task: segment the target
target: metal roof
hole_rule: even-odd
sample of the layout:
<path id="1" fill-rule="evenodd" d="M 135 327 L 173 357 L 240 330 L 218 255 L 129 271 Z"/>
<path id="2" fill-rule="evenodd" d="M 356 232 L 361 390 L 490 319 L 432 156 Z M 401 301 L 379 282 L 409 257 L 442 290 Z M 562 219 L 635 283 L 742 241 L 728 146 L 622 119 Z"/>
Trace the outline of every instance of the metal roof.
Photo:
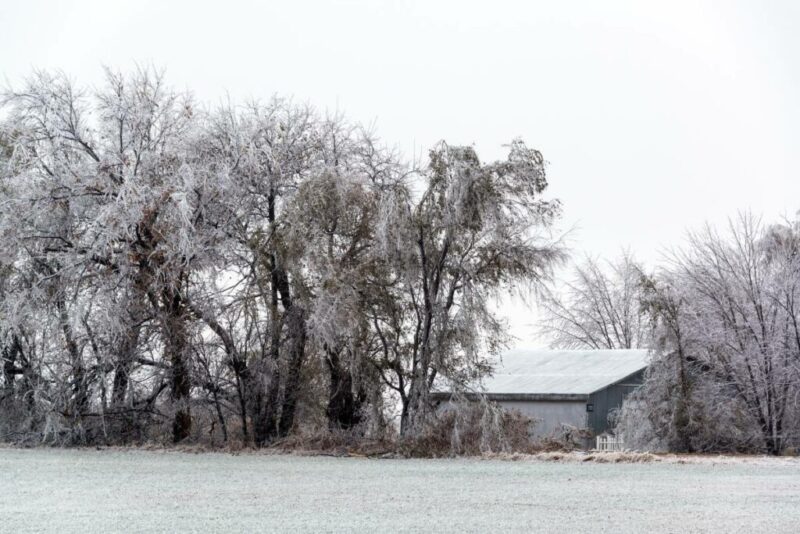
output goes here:
<path id="1" fill-rule="evenodd" d="M 484 379 L 482 390 L 489 395 L 588 395 L 615 383 L 647 367 L 649 360 L 648 350 L 520 350 L 505 352 L 496 366 L 493 375 Z"/>

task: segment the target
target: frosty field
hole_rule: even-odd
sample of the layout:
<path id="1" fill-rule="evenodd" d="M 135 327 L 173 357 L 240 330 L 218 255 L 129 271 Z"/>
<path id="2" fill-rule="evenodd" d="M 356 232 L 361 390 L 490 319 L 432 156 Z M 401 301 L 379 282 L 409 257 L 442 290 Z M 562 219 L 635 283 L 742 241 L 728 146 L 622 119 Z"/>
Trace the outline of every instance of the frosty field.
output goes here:
<path id="1" fill-rule="evenodd" d="M 797 532 L 800 521 L 800 461 L 783 459 L 734 462 L 615 464 L 482 460 L 393 460 L 259 455 L 191 454 L 176 452 L 0 449 L 0 532 L 15 532 L 367 532 L 465 532 L 645 532 Z"/>

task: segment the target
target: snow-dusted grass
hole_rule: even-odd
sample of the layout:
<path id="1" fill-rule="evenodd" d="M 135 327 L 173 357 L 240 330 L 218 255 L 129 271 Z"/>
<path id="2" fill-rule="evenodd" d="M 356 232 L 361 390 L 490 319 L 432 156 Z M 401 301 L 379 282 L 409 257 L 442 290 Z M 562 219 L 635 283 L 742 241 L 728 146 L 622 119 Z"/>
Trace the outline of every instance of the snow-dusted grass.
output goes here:
<path id="1" fill-rule="evenodd" d="M 175 452 L 67 450 L 45 449 L 24 450 L 0 448 L 0 532 L 262 532 L 267 531 L 350 532 L 354 531 L 459 532 L 725 532 L 796 533 L 800 527 L 800 461 L 770 458 L 761 461 L 605 463 L 522 460 L 514 461 L 475 459 L 441 460 L 389 460 L 248 454 L 235 456 L 221 453 L 193 454 Z"/>

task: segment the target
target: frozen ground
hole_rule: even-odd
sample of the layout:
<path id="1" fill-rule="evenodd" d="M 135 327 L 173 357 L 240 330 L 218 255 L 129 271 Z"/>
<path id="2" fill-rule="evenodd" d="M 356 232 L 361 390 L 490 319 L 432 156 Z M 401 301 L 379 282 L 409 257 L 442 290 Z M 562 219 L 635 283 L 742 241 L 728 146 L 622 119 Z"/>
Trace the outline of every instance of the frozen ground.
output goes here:
<path id="1" fill-rule="evenodd" d="M 800 533 L 800 463 L 796 460 L 769 460 L 750 462 L 607 464 L 565 462 L 477 460 L 395 460 L 257 455 L 191 454 L 175 452 L 0 449 L 0 531 L 12 533 L 33 532 L 397 532 L 676 532 L 722 532 Z"/>

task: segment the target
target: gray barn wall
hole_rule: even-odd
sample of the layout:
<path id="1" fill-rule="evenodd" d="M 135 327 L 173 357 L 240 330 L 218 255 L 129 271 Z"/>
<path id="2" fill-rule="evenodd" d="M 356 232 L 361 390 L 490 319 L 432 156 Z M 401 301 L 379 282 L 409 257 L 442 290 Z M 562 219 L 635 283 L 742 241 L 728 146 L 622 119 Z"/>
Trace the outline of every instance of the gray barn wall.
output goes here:
<path id="1" fill-rule="evenodd" d="M 490 394 L 489 398 L 508 411 L 517 411 L 535 421 L 532 436 L 538 438 L 560 433 L 562 424 L 582 429 L 588 429 L 597 435 L 609 430 L 609 414 L 621 406 L 624 398 L 643 383 L 644 369 L 590 395 L 578 394 Z M 438 410 L 447 410 L 449 394 L 433 394 L 434 399 L 439 401 Z M 592 404 L 593 408 L 592 412 L 587 411 L 587 404 Z"/>
<path id="2" fill-rule="evenodd" d="M 608 418 L 611 412 L 621 407 L 624 398 L 643 383 L 643 379 L 644 371 L 640 371 L 610 386 L 590 395 L 587 402 L 593 404 L 593 411 L 588 413 L 588 427 L 596 434 L 600 434 L 610 429 Z"/>
<path id="3" fill-rule="evenodd" d="M 562 424 L 567 424 L 579 428 L 587 428 L 587 422 L 586 401 L 532 401 L 522 400 L 518 401 L 504 400 L 497 403 L 505 409 L 517 411 L 535 420 L 532 436 L 539 438 L 547 436 L 560 429 Z"/>

